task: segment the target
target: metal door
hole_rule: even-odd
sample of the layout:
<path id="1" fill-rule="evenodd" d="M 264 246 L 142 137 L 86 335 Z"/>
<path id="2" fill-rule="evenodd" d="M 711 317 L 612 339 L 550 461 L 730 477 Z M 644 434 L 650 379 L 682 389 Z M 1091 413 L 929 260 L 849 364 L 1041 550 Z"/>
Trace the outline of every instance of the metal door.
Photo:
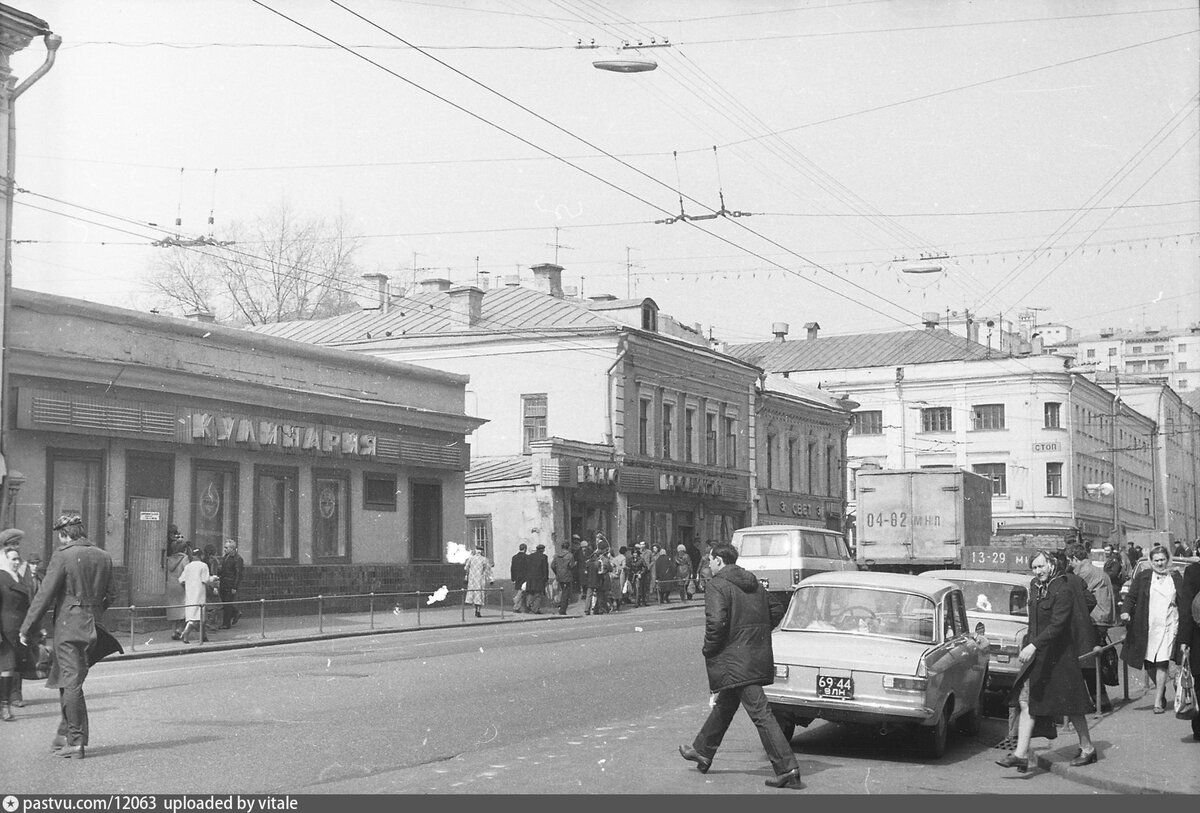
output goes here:
<path id="1" fill-rule="evenodd" d="M 133 603 L 139 605 L 164 604 L 166 592 L 166 570 L 165 566 L 168 523 L 171 503 L 169 499 L 131 496 L 128 500 L 128 565 L 131 582 L 131 595 Z"/>

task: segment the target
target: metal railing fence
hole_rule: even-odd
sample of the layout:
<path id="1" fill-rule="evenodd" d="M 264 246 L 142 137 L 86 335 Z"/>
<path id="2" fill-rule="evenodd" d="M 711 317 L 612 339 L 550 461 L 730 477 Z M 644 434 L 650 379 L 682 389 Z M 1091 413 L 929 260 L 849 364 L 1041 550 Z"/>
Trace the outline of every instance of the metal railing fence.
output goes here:
<path id="1" fill-rule="evenodd" d="M 292 637 L 307 628 L 317 635 L 325 634 L 327 629 L 343 632 L 385 630 L 439 626 L 449 622 L 440 619 L 452 618 L 459 624 L 467 621 L 467 589 L 441 591 L 374 592 L 355 594 L 336 594 L 289 598 L 212 601 L 201 604 L 129 605 L 109 608 L 105 615 L 109 630 L 119 638 L 128 633 L 128 651 L 136 651 L 140 632 L 145 646 L 154 639 L 145 635 L 161 630 L 169 631 L 178 620 L 166 618 L 166 610 L 181 610 L 186 616 L 188 608 L 203 607 L 203 628 L 196 632 L 201 644 L 208 638 L 208 633 L 219 629 L 225 608 L 234 608 L 239 622 L 257 615 L 259 638 L 266 639 L 272 630 Z M 484 595 L 484 608 L 494 612 L 498 607 L 501 620 L 505 619 L 508 600 L 504 586 L 476 590 Z"/>

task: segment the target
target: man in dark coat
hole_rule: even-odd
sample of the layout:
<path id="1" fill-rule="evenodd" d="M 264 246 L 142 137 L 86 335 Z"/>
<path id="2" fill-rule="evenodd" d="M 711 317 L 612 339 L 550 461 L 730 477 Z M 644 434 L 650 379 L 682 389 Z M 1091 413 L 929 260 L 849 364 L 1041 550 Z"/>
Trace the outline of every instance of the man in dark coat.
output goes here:
<path id="1" fill-rule="evenodd" d="M 774 663 L 770 632 L 782 618 L 784 610 L 761 586 L 754 574 L 736 565 L 739 552 L 730 544 L 720 544 L 711 551 L 711 565 L 714 575 L 705 594 L 705 631 L 702 652 L 705 658 L 710 690 L 716 694 L 711 712 L 691 746 L 679 745 L 680 756 L 695 763 L 702 774 L 707 772 L 739 705 L 743 707 L 754 723 L 774 769 L 775 778 L 766 780 L 767 786 L 802 789 L 798 763 L 768 704 L 762 686 L 774 683 Z"/>
<path id="2" fill-rule="evenodd" d="M 545 552 L 546 546 L 538 543 L 534 553 L 527 555 L 525 579 L 526 579 L 526 594 L 527 610 L 534 614 L 541 614 L 541 607 L 547 585 L 549 581 L 549 562 Z"/>
<path id="3" fill-rule="evenodd" d="M 21 626 L 20 635 L 22 643 L 27 643 L 32 630 L 37 627 L 52 603 L 54 607 L 54 660 L 50 680 L 59 687 L 62 717 L 53 744 L 56 756 L 83 759 L 89 738 L 88 715 L 82 686 L 89 670 L 87 650 L 97 639 L 96 623 L 115 598 L 111 555 L 88 541 L 81 517 L 63 514 L 54 525 L 60 544 L 52 557 L 43 582 Z"/>
<path id="4" fill-rule="evenodd" d="M 236 540 L 227 538 L 224 543 L 224 552 L 219 564 L 219 594 L 222 604 L 222 629 L 228 629 L 237 624 L 240 619 L 241 611 L 235 604 L 244 570 L 244 561 L 239 552 Z"/>
<path id="5" fill-rule="evenodd" d="M 510 578 L 514 587 L 513 613 L 524 613 L 526 606 L 526 593 L 523 586 L 526 580 L 528 554 L 526 543 L 521 543 L 518 548 L 518 552 L 512 556 L 510 567 Z"/>
<path id="6" fill-rule="evenodd" d="M 559 586 L 558 614 L 565 615 L 571 599 L 576 579 L 577 566 L 573 551 L 568 548 L 562 548 L 557 551 L 551 565 L 552 570 Z"/>

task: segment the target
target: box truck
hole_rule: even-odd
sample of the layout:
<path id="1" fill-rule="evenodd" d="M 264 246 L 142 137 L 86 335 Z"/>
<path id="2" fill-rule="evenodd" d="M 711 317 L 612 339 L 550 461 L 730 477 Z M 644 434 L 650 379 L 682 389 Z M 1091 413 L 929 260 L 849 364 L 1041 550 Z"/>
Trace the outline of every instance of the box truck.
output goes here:
<path id="1" fill-rule="evenodd" d="M 959 468 L 932 469 L 859 470 L 856 480 L 856 520 L 857 538 L 856 561 L 864 569 L 911 573 L 934 569 L 962 567 L 964 547 L 987 546 L 992 533 L 991 510 L 992 489 L 990 479 Z"/>

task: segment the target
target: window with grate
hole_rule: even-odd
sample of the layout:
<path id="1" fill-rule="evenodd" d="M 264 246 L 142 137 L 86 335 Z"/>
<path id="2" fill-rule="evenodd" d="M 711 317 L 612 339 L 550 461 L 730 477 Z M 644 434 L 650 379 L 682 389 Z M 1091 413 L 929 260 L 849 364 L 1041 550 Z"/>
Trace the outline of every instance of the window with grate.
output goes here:
<path id="1" fill-rule="evenodd" d="M 983 404 L 972 407 L 972 428 L 977 431 L 984 430 L 999 430 L 1005 428 L 1005 410 L 1003 404 Z"/>
<path id="2" fill-rule="evenodd" d="M 1062 486 L 1063 463 L 1059 462 L 1048 462 L 1046 465 L 1046 495 L 1058 497 L 1063 495 Z"/>
<path id="3" fill-rule="evenodd" d="M 472 544 L 472 549 L 481 545 L 484 549 L 484 554 L 489 561 L 493 560 L 491 515 L 467 515 L 469 537 Z"/>
<path id="4" fill-rule="evenodd" d="M 875 409 L 868 409 L 861 412 L 850 413 L 850 435 L 883 435 L 883 410 Z"/>
<path id="5" fill-rule="evenodd" d="M 363 476 L 363 489 L 364 509 L 379 511 L 397 511 L 397 482 L 395 474 L 365 472 Z"/>
<path id="6" fill-rule="evenodd" d="M 1044 402 L 1044 428 L 1051 429 L 1061 429 L 1061 403 L 1057 402 Z"/>
<path id="7" fill-rule="evenodd" d="M 521 396 L 522 404 L 523 439 L 523 453 L 527 454 L 531 453 L 531 441 L 547 438 L 547 414 L 548 404 L 546 394 L 527 394 Z"/>
<path id="8" fill-rule="evenodd" d="M 993 496 L 1002 496 L 1007 494 L 1006 473 L 1006 465 L 1002 463 L 991 463 L 987 464 L 976 464 L 972 466 L 972 470 L 976 473 L 989 478 L 992 482 L 992 486 Z"/>
<path id="9" fill-rule="evenodd" d="M 952 416 L 952 409 L 948 407 L 934 407 L 921 409 L 923 432 L 946 432 L 953 431 Z"/>

